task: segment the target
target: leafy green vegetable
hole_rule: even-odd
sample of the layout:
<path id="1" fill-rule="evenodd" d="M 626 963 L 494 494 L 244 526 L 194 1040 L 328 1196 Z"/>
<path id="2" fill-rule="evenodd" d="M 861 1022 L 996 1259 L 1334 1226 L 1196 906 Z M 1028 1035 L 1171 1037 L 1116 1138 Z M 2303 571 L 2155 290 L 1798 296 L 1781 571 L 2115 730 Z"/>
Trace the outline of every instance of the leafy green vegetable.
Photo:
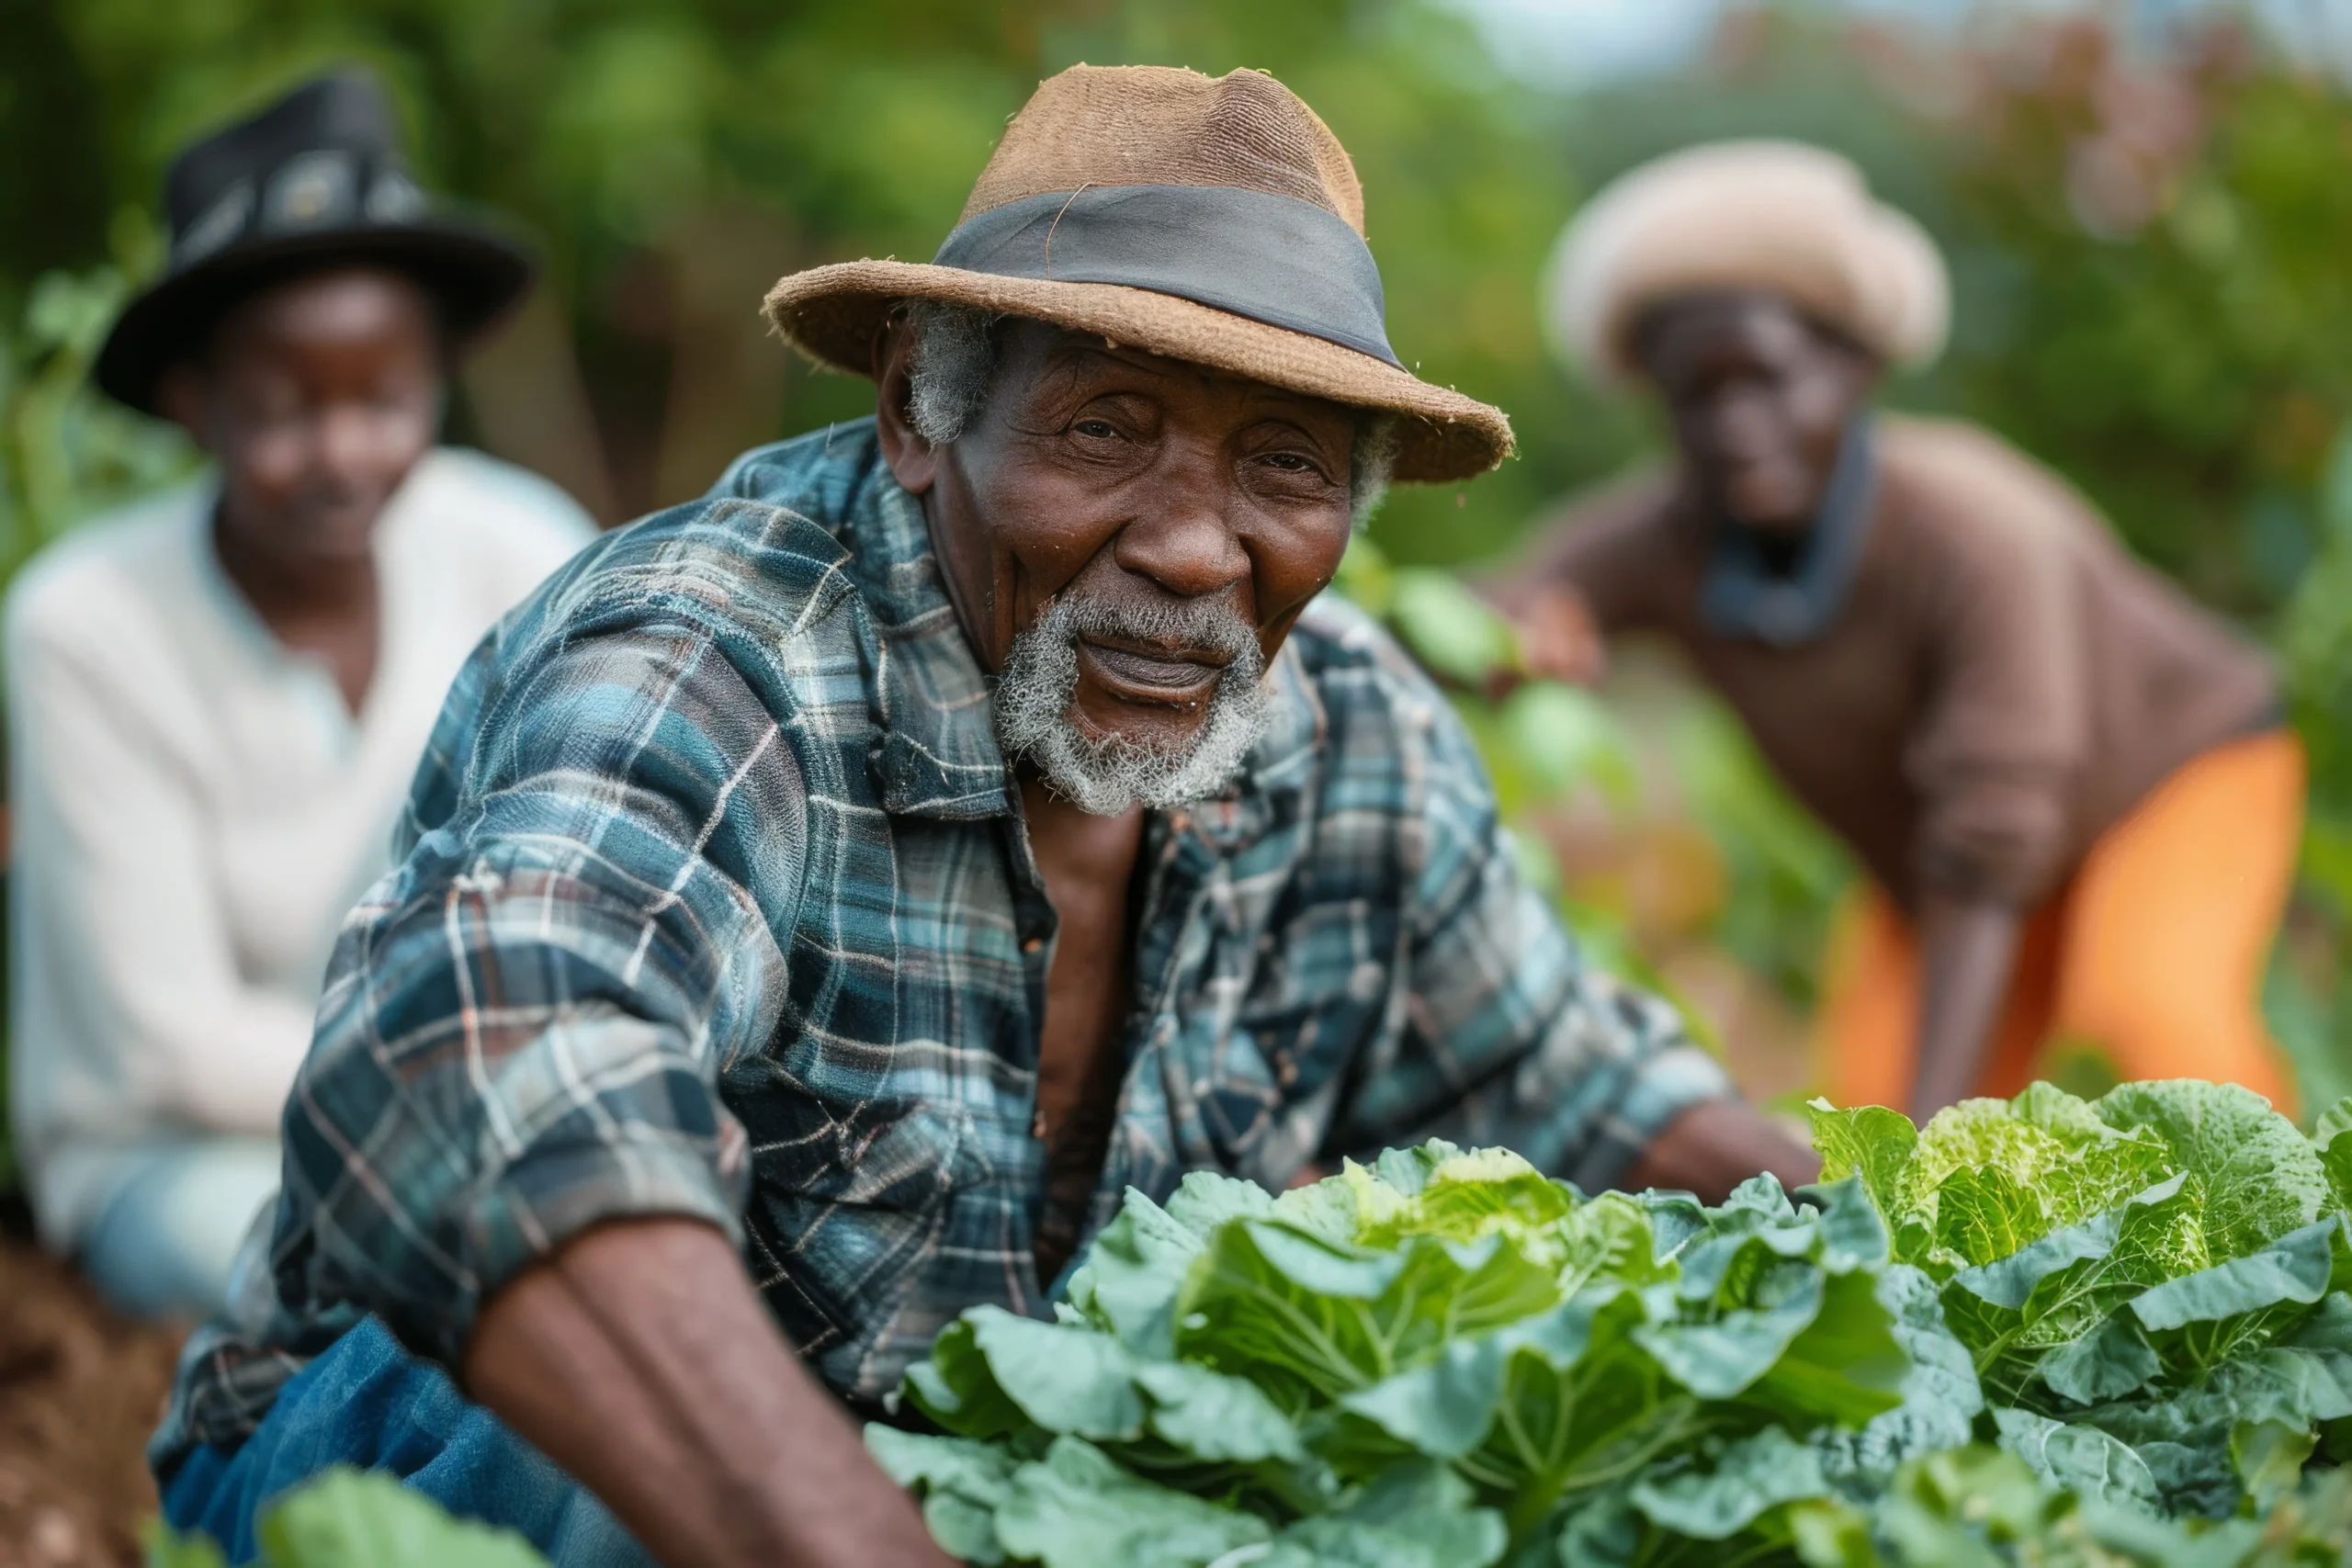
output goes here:
<path id="1" fill-rule="evenodd" d="M 1966 1348 L 1995 1415 L 1999 1439 L 2040 1478 L 2109 1508 L 2147 1515 L 2226 1517 L 2280 1496 L 2328 1424 L 2351 1416 L 2352 1244 L 2341 1196 L 2352 1160 L 2352 1101 L 2323 1116 L 2316 1139 L 2307 1139 L 2259 1098 L 2237 1087 L 2178 1080 L 2122 1086 L 2088 1103 L 2041 1084 L 2011 1101 L 1964 1101 L 1917 1130 L 1891 1111 L 1813 1108 L 1826 1178 L 1855 1174 L 1887 1222 L 1897 1253 L 1936 1279 L 1946 1325 Z"/>
<path id="2" fill-rule="evenodd" d="M 385 1474 L 334 1468 L 289 1494 L 261 1517 L 257 1530 L 260 1568 L 545 1568 L 545 1562 L 520 1535 L 453 1517 L 432 1500 Z M 158 1529 L 149 1543 L 149 1568 L 218 1568 L 223 1560 L 217 1545 L 199 1534 L 178 1535 Z"/>
<path id="3" fill-rule="evenodd" d="M 1765 1177 L 1713 1210 L 1680 1193 L 1585 1197 L 1510 1154 L 1430 1143 L 1277 1197 L 1213 1175 L 1189 1175 L 1164 1208 L 1134 1192 L 1095 1243 L 1051 1325 L 978 1308 L 946 1330 L 904 1386 L 906 1401 L 948 1437 L 874 1429 L 874 1451 L 922 1501 L 941 1544 L 970 1562 L 1212 1563 L 1486 1563 L 1556 1548 L 1572 1560 L 1651 1562 L 1711 1540 L 1781 1551 L 1817 1508 L 1873 1494 L 1913 1454 L 1966 1440 L 1981 1401 L 1968 1351 L 1943 1328 L 1928 1276 L 1892 1261 L 1885 1227 L 1860 1181 L 1830 1183 L 1796 1202 Z M 1160 1522 L 1131 1537 L 1106 1499 Z"/>

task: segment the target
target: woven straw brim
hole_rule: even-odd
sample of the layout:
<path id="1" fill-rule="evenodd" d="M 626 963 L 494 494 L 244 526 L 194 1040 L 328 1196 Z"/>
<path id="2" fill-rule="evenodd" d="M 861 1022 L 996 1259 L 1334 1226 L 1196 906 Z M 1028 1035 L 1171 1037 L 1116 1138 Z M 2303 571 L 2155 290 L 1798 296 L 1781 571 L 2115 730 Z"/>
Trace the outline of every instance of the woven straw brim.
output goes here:
<path id="1" fill-rule="evenodd" d="M 1396 412 L 1399 445 L 1393 477 L 1402 482 L 1465 480 L 1494 468 L 1514 449 L 1509 419 L 1501 411 L 1339 344 L 1167 295 L 1123 286 L 1016 278 L 922 264 L 868 260 L 820 267 L 783 278 L 765 298 L 765 312 L 778 333 L 820 363 L 870 376 L 874 340 L 896 304 L 908 299 L 936 300 L 1037 320 L 1100 334 L 1112 342 L 1340 403 Z"/>

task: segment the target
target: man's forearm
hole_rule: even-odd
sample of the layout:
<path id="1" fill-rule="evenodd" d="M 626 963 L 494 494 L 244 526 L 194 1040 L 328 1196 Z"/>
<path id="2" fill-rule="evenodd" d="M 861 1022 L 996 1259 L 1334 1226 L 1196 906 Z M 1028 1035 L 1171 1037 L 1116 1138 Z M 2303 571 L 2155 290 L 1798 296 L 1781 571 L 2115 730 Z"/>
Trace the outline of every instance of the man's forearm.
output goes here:
<path id="1" fill-rule="evenodd" d="M 1919 925 L 1923 973 L 1915 1071 L 1909 1112 L 1922 1123 L 1936 1111 L 1971 1094 L 1980 1083 L 2013 973 L 2022 925 L 2016 912 L 2006 906 L 1929 897 L 1922 911 Z"/>
<path id="2" fill-rule="evenodd" d="M 856 1427 L 793 1356 L 723 1235 L 699 1221 L 658 1219 L 613 1223 L 584 1233 L 502 1290 L 482 1312 L 464 1363 L 467 1391 L 599 1496 L 656 1559 L 671 1567 L 942 1568 L 950 1561 L 933 1545 L 912 1504 L 867 1458 Z"/>
<path id="3" fill-rule="evenodd" d="M 1815 1152 L 1754 1108 L 1737 1100 L 1705 1100 L 1686 1110 L 1657 1134 L 1626 1175 L 1624 1186 L 1634 1190 L 1652 1187 L 1688 1190 L 1708 1203 L 1721 1203 L 1740 1182 L 1768 1170 L 1790 1190 L 1814 1182 L 1819 1177 L 1821 1161 Z"/>

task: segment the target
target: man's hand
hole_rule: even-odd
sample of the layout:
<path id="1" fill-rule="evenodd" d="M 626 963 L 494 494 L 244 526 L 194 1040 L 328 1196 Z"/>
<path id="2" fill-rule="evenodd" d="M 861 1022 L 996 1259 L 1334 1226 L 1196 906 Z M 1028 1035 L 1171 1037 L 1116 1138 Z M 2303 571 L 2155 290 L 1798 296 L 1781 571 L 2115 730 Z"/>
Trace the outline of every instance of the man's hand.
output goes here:
<path id="1" fill-rule="evenodd" d="M 481 1313 L 462 1369 L 467 1391 L 599 1496 L 655 1559 L 673 1568 L 949 1568 L 910 1501 L 867 1457 L 856 1427 L 794 1357 L 722 1234 L 704 1224 L 678 1218 L 614 1222 L 582 1234 L 499 1292 Z"/>
<path id="2" fill-rule="evenodd" d="M 1572 588 L 1558 582 L 1538 582 L 1527 587 L 1494 585 L 1488 594 L 1499 612 L 1512 624 L 1519 644 L 1519 676 L 1589 686 L 1598 685 L 1607 673 L 1606 641 L 1584 598 Z"/>
<path id="3" fill-rule="evenodd" d="M 1708 1204 L 1722 1203 L 1740 1182 L 1769 1170 L 1790 1190 L 1817 1181 L 1822 1163 L 1815 1152 L 1755 1109 L 1737 1100 L 1713 1100 L 1697 1103 L 1669 1123 L 1652 1142 L 1627 1174 L 1623 1184 L 1629 1190 L 1655 1187 L 1689 1190 Z"/>

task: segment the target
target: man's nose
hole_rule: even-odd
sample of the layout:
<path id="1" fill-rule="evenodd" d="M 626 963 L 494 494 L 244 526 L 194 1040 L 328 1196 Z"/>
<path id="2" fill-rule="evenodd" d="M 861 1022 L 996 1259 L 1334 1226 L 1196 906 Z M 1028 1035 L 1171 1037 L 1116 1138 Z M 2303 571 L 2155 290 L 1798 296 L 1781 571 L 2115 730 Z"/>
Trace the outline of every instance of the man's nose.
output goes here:
<path id="1" fill-rule="evenodd" d="M 378 422 L 370 418 L 366 410 L 338 402 L 318 412 L 313 436 L 316 465 L 322 475 L 340 487 L 356 488 L 370 481 L 384 441 Z"/>
<path id="2" fill-rule="evenodd" d="M 1708 430 L 1709 443 L 1721 457 L 1735 461 L 1751 459 L 1762 455 L 1770 445 L 1771 421 L 1765 399 L 1752 392 L 1736 391 L 1719 398 L 1709 411 Z"/>
<path id="3" fill-rule="evenodd" d="M 1213 475 L 1194 471 L 1169 474 L 1143 512 L 1124 527 L 1114 547 L 1114 559 L 1125 570 L 1147 577 L 1172 596 L 1190 598 L 1223 593 L 1250 578 L 1252 564 L 1232 521 L 1237 501 Z"/>

